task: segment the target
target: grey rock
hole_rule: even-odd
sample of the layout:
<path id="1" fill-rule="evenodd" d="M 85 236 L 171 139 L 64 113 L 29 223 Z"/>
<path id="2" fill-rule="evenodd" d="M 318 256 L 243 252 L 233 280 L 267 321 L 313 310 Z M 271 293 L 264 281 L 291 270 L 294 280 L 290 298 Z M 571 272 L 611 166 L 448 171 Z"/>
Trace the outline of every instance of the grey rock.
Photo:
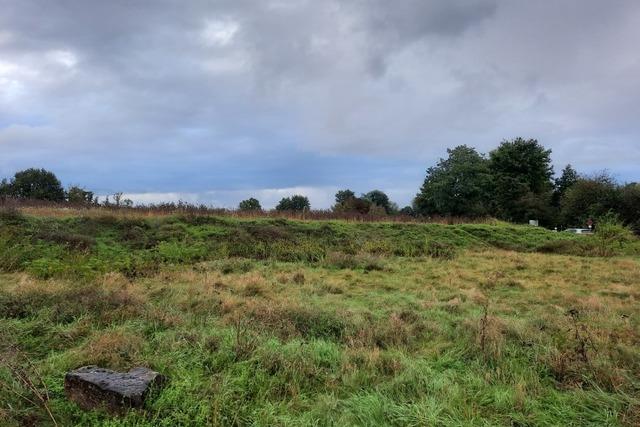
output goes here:
<path id="1" fill-rule="evenodd" d="M 88 410 L 96 408 L 101 408 L 113 413 L 120 413 L 129 408 L 141 408 L 152 387 L 160 388 L 166 381 L 166 377 L 155 371 L 142 367 L 138 367 L 126 372 L 119 372 L 94 366 L 85 366 L 69 372 L 65 375 L 64 387 L 66 395 L 84 409 Z"/>

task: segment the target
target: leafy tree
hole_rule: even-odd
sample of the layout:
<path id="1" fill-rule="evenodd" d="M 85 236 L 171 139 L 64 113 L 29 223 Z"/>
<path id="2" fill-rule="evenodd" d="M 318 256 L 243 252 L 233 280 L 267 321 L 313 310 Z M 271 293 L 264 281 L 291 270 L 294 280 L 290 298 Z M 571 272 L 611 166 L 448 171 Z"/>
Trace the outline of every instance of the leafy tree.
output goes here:
<path id="1" fill-rule="evenodd" d="M 16 173 L 9 184 L 9 195 L 18 198 L 33 199 L 55 201 L 63 201 L 65 197 L 64 189 L 56 176 L 52 172 L 41 169 L 30 168 Z"/>
<path id="2" fill-rule="evenodd" d="M 261 211 L 262 209 L 260 203 L 257 199 L 253 198 L 249 198 L 249 199 L 244 200 L 239 203 L 239 210 L 242 211 Z"/>
<path id="3" fill-rule="evenodd" d="M 373 205 L 383 208 L 385 213 L 389 214 L 397 210 L 397 206 L 391 202 L 389 198 L 385 193 L 380 190 L 372 190 L 362 196 L 362 199 L 369 201 Z"/>
<path id="4" fill-rule="evenodd" d="M 338 191 L 335 195 L 335 204 L 338 205 L 343 205 L 347 202 L 351 200 L 356 198 L 355 193 L 352 191 L 348 189 L 344 190 L 342 190 Z"/>
<path id="5" fill-rule="evenodd" d="M 360 214 L 366 214 L 370 211 L 371 202 L 363 198 L 356 197 L 354 192 L 349 189 L 338 191 L 335 196 L 336 202 L 332 209 L 337 212 L 356 212 Z"/>
<path id="6" fill-rule="evenodd" d="M 78 186 L 72 186 L 67 190 L 66 197 L 67 201 L 71 203 L 82 204 L 90 204 L 94 202 L 94 193 L 90 191 L 87 191 L 82 188 Z"/>
<path id="7" fill-rule="evenodd" d="M 360 214 L 364 215 L 370 212 L 372 205 L 370 201 L 359 197 L 355 197 L 344 202 L 342 205 L 335 205 L 333 210 L 340 212 L 356 212 Z"/>
<path id="8" fill-rule="evenodd" d="M 310 209 L 310 204 L 308 199 L 306 196 L 298 195 L 294 195 L 294 196 L 281 199 L 277 206 L 276 205 L 276 210 L 281 211 L 304 211 Z"/>
<path id="9" fill-rule="evenodd" d="M 534 139 L 527 139 L 517 138 L 511 141 L 503 141 L 498 148 L 490 152 L 489 165 L 493 187 L 493 198 L 496 204 L 494 212 L 500 217 L 507 220 L 521 222 L 534 218 L 540 219 L 543 223 L 550 222 L 545 209 L 536 209 L 535 207 L 542 207 L 549 203 L 553 186 L 551 178 L 553 174 L 550 157 L 551 151 L 546 149 Z"/>
<path id="10" fill-rule="evenodd" d="M 620 218 L 633 229 L 636 234 L 640 234 L 640 183 L 631 183 L 624 186 L 620 189 L 620 209 L 619 207 Z"/>
<path id="11" fill-rule="evenodd" d="M 485 215 L 489 212 L 488 197 L 491 177 L 489 171 L 488 161 L 474 149 L 465 145 L 461 145 L 452 149 L 447 149 L 448 159 L 441 158 L 436 165 L 427 169 L 427 174 L 424 182 L 414 201 L 414 209 L 416 213 L 424 215 L 479 216 Z"/>
<path id="12" fill-rule="evenodd" d="M 567 190 L 561 200 L 561 217 L 565 226 L 584 226 L 589 218 L 598 219 L 618 210 L 620 206 L 620 193 L 614 178 L 604 171 L 591 177 L 582 177 Z"/>
<path id="13" fill-rule="evenodd" d="M 560 177 L 555 180 L 555 189 L 553 195 L 553 202 L 554 206 L 559 206 L 561 198 L 571 186 L 575 184 L 578 180 L 579 176 L 576 170 L 569 164 L 563 169 Z"/>

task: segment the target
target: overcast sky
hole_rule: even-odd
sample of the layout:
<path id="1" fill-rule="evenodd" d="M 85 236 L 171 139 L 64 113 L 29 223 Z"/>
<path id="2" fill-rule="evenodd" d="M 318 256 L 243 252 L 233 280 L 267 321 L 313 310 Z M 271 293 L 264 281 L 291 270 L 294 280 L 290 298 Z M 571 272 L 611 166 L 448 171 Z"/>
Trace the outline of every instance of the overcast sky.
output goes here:
<path id="1" fill-rule="evenodd" d="M 387 192 L 401 205 L 409 203 L 424 178 L 425 169 L 446 154 L 446 148 L 465 143 L 487 153 L 502 140 L 517 137 L 536 138 L 551 150 L 557 172 L 568 162 L 584 173 L 607 168 L 622 181 L 640 181 L 640 0 L 563 0 L 533 1 L 503 0 L 202 0 L 0 0 L 0 177 L 7 177 L 25 167 L 43 167 L 54 171 L 65 185 L 79 184 L 100 194 L 122 191 L 141 202 L 179 199 L 231 207 L 244 197 L 258 197 L 269 208 L 283 196 L 298 192 L 309 196 L 314 208 L 328 208 L 338 187 L 363 192 L 376 188 Z"/>

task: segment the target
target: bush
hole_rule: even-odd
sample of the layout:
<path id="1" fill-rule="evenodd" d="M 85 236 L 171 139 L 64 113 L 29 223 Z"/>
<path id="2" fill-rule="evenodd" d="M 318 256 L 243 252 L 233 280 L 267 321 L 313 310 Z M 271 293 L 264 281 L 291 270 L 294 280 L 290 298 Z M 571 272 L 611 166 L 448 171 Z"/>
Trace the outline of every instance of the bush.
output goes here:
<path id="1" fill-rule="evenodd" d="M 40 258 L 30 262 L 27 268 L 27 271 L 37 277 L 43 279 L 47 279 L 52 277 L 63 273 L 65 269 L 65 265 L 61 261 L 57 259 L 44 258 Z"/>
<path id="2" fill-rule="evenodd" d="M 621 253 L 627 245 L 635 239 L 632 231 L 621 223 L 615 215 L 610 214 L 600 219 L 598 223 L 593 239 L 599 256 L 612 256 Z"/>

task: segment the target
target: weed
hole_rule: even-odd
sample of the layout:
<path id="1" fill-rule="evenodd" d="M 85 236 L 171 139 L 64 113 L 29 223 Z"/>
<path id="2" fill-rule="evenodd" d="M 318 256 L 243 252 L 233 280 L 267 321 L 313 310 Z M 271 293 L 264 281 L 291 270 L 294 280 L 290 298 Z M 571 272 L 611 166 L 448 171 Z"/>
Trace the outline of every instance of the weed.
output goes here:
<path id="1" fill-rule="evenodd" d="M 9 377 L 6 381 L 0 376 L 0 391 L 10 394 L 25 402 L 35 408 L 39 408 L 45 411 L 54 426 L 58 425 L 57 421 L 52 412 L 49 404 L 50 398 L 49 390 L 42 376 L 31 360 L 25 354 L 15 347 L 4 348 L 0 356 L 0 365 L 7 370 Z"/>
<path id="2" fill-rule="evenodd" d="M 496 361 L 501 357 L 504 346 L 504 324 L 498 317 L 489 315 L 489 303 L 487 300 L 482 306 L 482 314 L 478 323 L 473 329 L 476 337 L 476 343 L 485 361 Z"/>
<path id="3" fill-rule="evenodd" d="M 251 320 L 240 316 L 241 315 L 236 315 L 233 321 L 234 333 L 234 337 L 233 350 L 236 361 L 248 359 L 257 347 L 257 338 L 250 326 L 251 324 Z"/>

